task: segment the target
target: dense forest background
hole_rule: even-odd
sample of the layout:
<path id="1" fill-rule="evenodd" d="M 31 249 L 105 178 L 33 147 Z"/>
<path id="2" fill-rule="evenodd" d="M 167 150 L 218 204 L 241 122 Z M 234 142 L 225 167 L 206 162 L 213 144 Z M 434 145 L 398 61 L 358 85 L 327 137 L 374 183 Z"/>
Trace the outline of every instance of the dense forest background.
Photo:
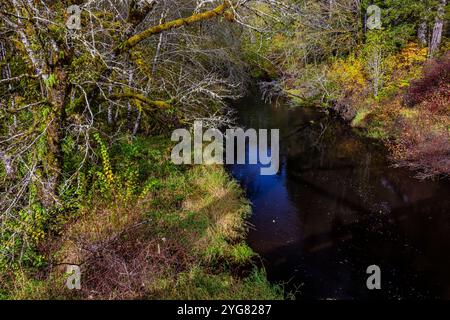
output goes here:
<path id="1" fill-rule="evenodd" d="M 419 178 L 447 178 L 450 172 L 450 75 L 449 6 L 446 0 L 395 0 L 377 1 L 355 0 L 257 0 L 193 1 L 187 0 L 69 1 L 5 0 L 0 5 L 0 260 L 0 298 L 260 298 L 282 298 L 288 296 L 281 287 L 267 283 L 263 270 L 255 265 L 255 255 L 244 242 L 245 220 L 251 209 L 237 184 L 219 167 L 178 167 L 170 163 L 170 132 L 200 119 L 210 127 L 233 126 L 233 111 L 229 106 L 230 102 L 244 96 L 252 84 L 259 83 L 266 99 L 276 102 L 289 100 L 295 107 L 314 106 L 335 112 L 367 136 L 381 140 L 389 147 L 394 165 L 412 168 Z M 80 265 L 84 273 L 82 290 L 68 291 L 64 285 L 66 265 Z M 372 29 L 368 22 L 374 16 L 367 10 L 372 4 L 381 7 L 381 26 Z M 77 11 L 73 4 L 81 9 L 78 21 Z"/>

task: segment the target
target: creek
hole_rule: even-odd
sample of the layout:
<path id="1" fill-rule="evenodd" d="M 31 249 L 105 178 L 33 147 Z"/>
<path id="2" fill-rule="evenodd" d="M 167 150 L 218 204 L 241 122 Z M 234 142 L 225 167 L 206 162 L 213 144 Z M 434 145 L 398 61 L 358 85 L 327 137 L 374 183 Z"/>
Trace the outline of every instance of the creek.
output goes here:
<path id="1" fill-rule="evenodd" d="M 244 188 L 252 204 L 253 214 L 249 221 L 251 226 L 247 240 L 252 249 L 261 256 L 270 281 L 286 283 L 286 289 L 295 291 L 298 299 L 411 299 L 450 298 L 450 183 L 446 181 L 421 181 L 414 178 L 414 173 L 404 169 L 393 168 L 387 157 L 388 153 L 379 142 L 362 137 L 354 132 L 348 125 L 316 108 L 293 107 L 264 103 L 257 92 L 234 104 L 239 126 L 244 128 L 265 129 L 280 129 L 280 170 L 277 175 L 269 176 L 260 175 L 260 165 L 228 165 L 228 169 Z M 366 272 L 369 265 L 378 265 L 381 270 L 381 290 L 367 290 L 366 281 L 369 276 Z"/>

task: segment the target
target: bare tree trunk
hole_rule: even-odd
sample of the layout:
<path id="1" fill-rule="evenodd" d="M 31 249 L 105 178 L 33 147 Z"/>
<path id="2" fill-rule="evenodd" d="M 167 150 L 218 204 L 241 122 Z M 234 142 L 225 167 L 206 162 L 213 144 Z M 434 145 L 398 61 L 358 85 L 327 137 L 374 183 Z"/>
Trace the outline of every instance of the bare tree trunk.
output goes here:
<path id="1" fill-rule="evenodd" d="M 369 66 L 372 83 L 374 97 L 378 97 L 379 96 L 379 92 L 383 85 L 383 77 L 384 73 L 383 66 L 383 54 L 380 48 L 374 48 L 372 52 L 372 54 L 369 60 Z"/>
<path id="2" fill-rule="evenodd" d="M 140 125 L 141 118 L 142 114 L 141 110 L 139 110 L 138 113 L 135 123 L 133 131 L 133 136 L 136 136 L 137 132 L 138 132 Z"/>
<path id="3" fill-rule="evenodd" d="M 0 151 L 0 158 L 3 163 L 7 177 L 12 177 L 14 172 L 11 161 L 11 158 L 7 155 L 4 152 Z"/>
<path id="4" fill-rule="evenodd" d="M 152 72 L 153 79 L 156 74 L 157 70 L 157 65 L 159 58 L 162 46 L 163 40 L 163 33 L 161 33 L 159 37 L 159 41 L 157 47 L 153 63 Z M 161 24 L 165 23 L 164 22 L 165 17 L 166 13 L 164 11 L 161 16 L 160 23 Z"/>
<path id="5" fill-rule="evenodd" d="M 132 121 L 132 117 L 133 109 L 130 101 L 128 101 L 127 106 L 127 125 L 129 129 L 129 130 L 131 133 L 133 129 Z M 133 80 L 133 70 L 130 70 L 129 79 L 128 83 L 131 87 Z"/>
<path id="6" fill-rule="evenodd" d="M 446 4 L 446 0 L 441 0 L 440 4 L 439 5 L 438 11 L 435 23 L 432 34 L 431 41 L 429 49 L 429 57 L 432 58 L 439 47 L 440 44 L 442 39 L 442 35 L 444 22 L 445 8 Z"/>
<path id="7" fill-rule="evenodd" d="M 422 22 L 419 26 L 418 31 L 418 35 L 417 33 L 418 39 L 422 45 L 426 46 L 428 42 L 428 27 L 426 22 Z"/>

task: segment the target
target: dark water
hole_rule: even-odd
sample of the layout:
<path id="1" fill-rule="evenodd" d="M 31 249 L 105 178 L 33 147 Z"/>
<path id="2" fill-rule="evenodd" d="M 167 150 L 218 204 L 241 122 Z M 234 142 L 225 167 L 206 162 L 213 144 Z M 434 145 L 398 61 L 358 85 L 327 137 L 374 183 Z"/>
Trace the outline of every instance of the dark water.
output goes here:
<path id="1" fill-rule="evenodd" d="M 281 129 L 281 169 L 277 176 L 260 176 L 258 165 L 234 165 L 229 167 L 231 172 L 244 186 L 253 205 L 252 228 L 248 236 L 248 243 L 262 258 L 270 280 L 287 282 L 287 289 L 297 289 L 297 299 L 426 299 L 439 298 L 450 299 L 450 182 L 419 181 L 407 170 L 390 168 L 385 150 L 374 142 L 359 137 L 345 125 L 315 109 L 295 108 L 265 104 L 257 96 L 244 99 L 237 106 L 240 127 L 246 128 Z M 374 264 L 381 268 L 381 290 L 369 291 L 366 285 L 368 266 Z"/>

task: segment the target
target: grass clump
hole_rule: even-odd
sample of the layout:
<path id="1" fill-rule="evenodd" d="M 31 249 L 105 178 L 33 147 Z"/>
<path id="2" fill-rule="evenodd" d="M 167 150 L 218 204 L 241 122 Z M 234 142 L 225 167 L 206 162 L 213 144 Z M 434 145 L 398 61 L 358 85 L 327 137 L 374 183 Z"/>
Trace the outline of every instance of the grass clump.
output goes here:
<path id="1" fill-rule="evenodd" d="M 213 274 L 205 272 L 201 267 L 196 266 L 186 272 L 180 274 L 176 282 L 171 287 L 164 287 L 161 291 L 162 297 L 166 299 L 210 300 L 260 300 L 269 299 L 278 300 L 283 298 L 283 292 L 281 287 L 273 287 L 267 280 L 265 272 L 255 269 L 245 279 L 237 279 L 229 273 L 225 272 L 218 274 Z"/>

